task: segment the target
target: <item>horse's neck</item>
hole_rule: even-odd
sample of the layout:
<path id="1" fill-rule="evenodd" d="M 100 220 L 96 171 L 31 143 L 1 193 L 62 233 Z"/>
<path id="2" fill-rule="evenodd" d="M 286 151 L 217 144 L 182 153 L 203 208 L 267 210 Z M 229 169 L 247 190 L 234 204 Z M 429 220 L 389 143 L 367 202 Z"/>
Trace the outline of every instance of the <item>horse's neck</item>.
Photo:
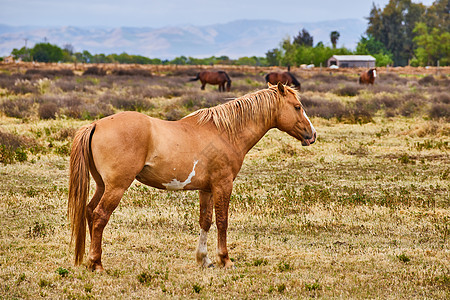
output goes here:
<path id="1" fill-rule="evenodd" d="M 267 125 L 257 124 L 257 122 L 248 122 L 247 126 L 243 127 L 241 131 L 237 132 L 235 137 L 233 138 L 230 137 L 230 141 L 237 149 L 241 153 L 245 156 L 251 148 L 253 148 L 258 142 L 273 126 L 271 125 Z"/>

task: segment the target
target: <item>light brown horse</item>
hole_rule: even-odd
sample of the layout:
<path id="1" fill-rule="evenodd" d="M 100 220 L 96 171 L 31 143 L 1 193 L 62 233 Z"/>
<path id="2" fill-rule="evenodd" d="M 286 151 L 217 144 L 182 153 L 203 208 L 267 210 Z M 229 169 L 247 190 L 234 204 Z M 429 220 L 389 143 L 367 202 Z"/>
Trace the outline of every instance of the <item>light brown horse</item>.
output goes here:
<path id="1" fill-rule="evenodd" d="M 218 87 L 219 92 L 225 92 L 225 82 L 226 84 L 226 89 L 229 93 L 231 86 L 231 80 L 227 73 L 224 71 L 200 71 L 195 78 L 190 79 L 190 81 L 193 81 L 200 80 L 202 85 L 200 89 L 204 90 L 207 83 L 214 85 L 219 85 L 219 89 Z"/>
<path id="2" fill-rule="evenodd" d="M 372 68 L 367 71 L 362 73 L 359 78 L 359 84 L 374 84 L 375 79 L 377 76 L 376 68 Z"/>
<path id="3" fill-rule="evenodd" d="M 71 150 L 68 213 L 71 223 L 71 239 L 75 244 L 75 264 L 82 263 L 85 250 L 86 220 L 88 225 L 91 241 L 88 257 L 88 266 L 94 270 L 103 271 L 101 258 L 102 250 L 101 246 L 103 230 L 112 213 L 119 203 L 124 193 L 135 179 L 147 185 L 161 189 L 172 190 L 199 190 L 200 206 L 200 235 L 196 256 L 198 263 L 204 267 L 213 265 L 207 254 L 207 234 L 211 226 L 214 207 L 218 232 L 218 254 L 220 264 L 226 267 L 234 266 L 228 255 L 226 234 L 228 225 L 228 209 L 233 183 L 242 165 L 245 155 L 265 134 L 270 128 L 277 128 L 300 140 L 305 147 L 316 141 L 316 131 L 305 113 L 296 90 L 280 84 L 241 97 L 218 106 L 199 110 L 177 121 L 166 121 L 149 117 L 138 112 L 123 112 L 101 119 L 83 127 L 76 133 Z M 96 183 L 96 190 L 90 202 L 86 205 L 89 192 L 90 172 Z"/>
<path id="4" fill-rule="evenodd" d="M 288 72 L 270 72 L 272 73 L 268 73 L 265 77 L 266 82 L 269 83 L 276 85 L 279 81 L 283 84 L 290 86 L 294 86 L 298 91 L 301 91 L 301 85 L 300 83 L 295 77 L 292 73 Z"/>

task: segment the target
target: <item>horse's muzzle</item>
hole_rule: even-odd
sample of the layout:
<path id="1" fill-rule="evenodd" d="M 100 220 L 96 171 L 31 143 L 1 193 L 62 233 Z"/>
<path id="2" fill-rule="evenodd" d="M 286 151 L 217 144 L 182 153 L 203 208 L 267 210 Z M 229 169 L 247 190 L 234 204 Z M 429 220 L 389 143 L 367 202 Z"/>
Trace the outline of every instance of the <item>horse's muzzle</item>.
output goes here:
<path id="1" fill-rule="evenodd" d="M 314 143 L 315 143 L 317 135 L 315 131 L 314 130 L 312 137 L 305 138 L 302 142 L 302 146 L 308 146 Z"/>

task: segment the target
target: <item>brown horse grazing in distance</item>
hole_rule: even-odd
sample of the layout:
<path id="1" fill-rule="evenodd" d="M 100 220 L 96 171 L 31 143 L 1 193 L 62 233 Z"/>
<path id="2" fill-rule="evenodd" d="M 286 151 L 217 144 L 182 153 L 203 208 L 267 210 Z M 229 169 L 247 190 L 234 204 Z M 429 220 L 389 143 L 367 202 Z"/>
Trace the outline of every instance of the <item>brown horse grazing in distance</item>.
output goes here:
<path id="1" fill-rule="evenodd" d="M 199 190 L 200 208 L 200 234 L 196 255 L 197 262 L 205 268 L 213 265 L 207 254 L 207 235 L 210 228 L 214 208 L 218 235 L 217 251 L 220 264 L 226 267 L 234 266 L 228 255 L 227 244 L 228 210 L 234 180 L 242 165 L 245 155 L 271 128 L 277 128 L 300 140 L 304 147 L 314 143 L 316 139 L 316 132 L 305 112 L 296 91 L 280 83 L 262 90 L 248 94 L 218 106 L 199 110 L 177 121 L 167 121 L 153 118 L 137 112 L 123 112 L 104 118 L 82 127 L 77 132 L 72 145 L 70 160 L 70 180 L 68 206 L 68 213 L 71 224 L 71 242 L 75 242 L 75 264 L 82 264 L 85 248 L 86 222 L 88 226 L 91 240 L 88 257 L 88 264 L 91 269 L 102 271 L 102 237 L 104 229 L 112 213 L 119 203 L 124 193 L 135 179 L 145 184 L 156 188 L 170 190 Z M 96 182 L 96 190 L 90 202 L 86 205 L 89 192 L 90 173 Z"/>
<path id="2" fill-rule="evenodd" d="M 267 83 L 276 84 L 279 82 L 286 85 L 293 86 L 299 91 L 301 91 L 301 85 L 300 83 L 295 77 L 292 73 L 288 72 L 270 72 L 272 73 L 268 73 L 265 77 L 265 79 Z"/>
<path id="3" fill-rule="evenodd" d="M 200 80 L 202 84 L 201 89 L 204 90 L 207 83 L 214 85 L 219 85 L 219 92 L 225 92 L 225 82 L 226 84 L 226 89 L 229 93 L 231 86 L 231 80 L 227 73 L 224 71 L 200 71 L 195 78 L 190 79 L 190 81 L 193 81 Z"/>
<path id="4" fill-rule="evenodd" d="M 373 86 L 376 76 L 377 78 L 376 68 L 372 68 L 367 71 L 362 73 L 359 78 L 359 84 L 372 84 Z"/>

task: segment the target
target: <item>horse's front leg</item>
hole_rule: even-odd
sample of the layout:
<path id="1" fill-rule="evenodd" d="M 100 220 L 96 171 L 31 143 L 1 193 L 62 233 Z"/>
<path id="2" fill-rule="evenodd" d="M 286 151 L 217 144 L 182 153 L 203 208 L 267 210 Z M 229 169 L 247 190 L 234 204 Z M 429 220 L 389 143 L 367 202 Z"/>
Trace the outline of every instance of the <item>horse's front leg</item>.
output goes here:
<path id="1" fill-rule="evenodd" d="M 203 267 L 210 267 L 214 265 L 209 258 L 207 252 L 207 235 L 212 223 L 213 201 L 212 194 L 204 191 L 199 191 L 200 205 L 200 216 L 199 221 L 201 229 L 200 234 L 198 246 L 196 253 L 196 258 L 198 263 Z"/>
<path id="2" fill-rule="evenodd" d="M 213 188 L 213 196 L 217 230 L 218 230 L 218 239 L 217 252 L 221 263 L 225 268 L 229 268 L 233 267 L 233 263 L 230 259 L 228 254 L 227 245 L 227 238 L 228 216 L 228 211 L 230 198 L 232 190 L 232 179 L 231 181 L 223 182 L 219 185 Z"/>

